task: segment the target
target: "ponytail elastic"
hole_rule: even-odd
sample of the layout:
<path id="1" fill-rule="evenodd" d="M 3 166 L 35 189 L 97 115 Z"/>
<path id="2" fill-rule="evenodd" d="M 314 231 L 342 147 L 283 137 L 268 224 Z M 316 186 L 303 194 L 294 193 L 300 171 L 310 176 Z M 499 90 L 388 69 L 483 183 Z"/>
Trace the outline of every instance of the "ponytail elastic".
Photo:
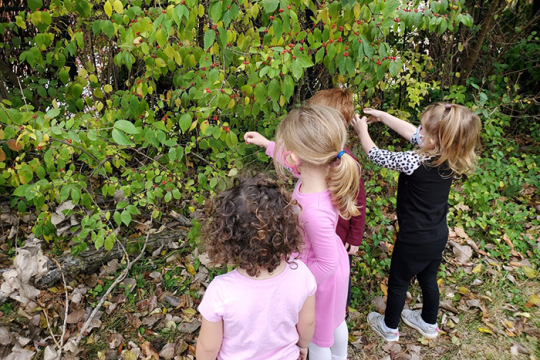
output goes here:
<path id="1" fill-rule="evenodd" d="M 337 156 L 337 159 L 341 159 L 342 155 L 346 153 L 343 149 L 342 151 L 339 152 Z"/>

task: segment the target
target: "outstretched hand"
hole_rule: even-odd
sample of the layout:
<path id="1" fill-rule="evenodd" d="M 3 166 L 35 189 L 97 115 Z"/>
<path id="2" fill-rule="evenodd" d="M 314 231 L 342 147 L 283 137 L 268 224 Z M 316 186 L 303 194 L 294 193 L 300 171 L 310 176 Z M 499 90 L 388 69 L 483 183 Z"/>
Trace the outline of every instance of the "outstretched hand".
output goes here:
<path id="1" fill-rule="evenodd" d="M 362 133 L 367 132 L 368 127 L 368 123 L 367 118 L 368 117 L 364 116 L 362 118 L 357 114 L 356 113 L 351 123 L 356 132 L 360 135 Z"/>
<path id="2" fill-rule="evenodd" d="M 264 136 L 257 132 L 248 132 L 244 135 L 244 139 L 247 145 L 248 144 L 253 144 L 257 145 L 261 147 L 265 147 L 265 148 L 269 145 L 270 141 L 264 137 Z"/>
<path id="3" fill-rule="evenodd" d="M 365 114 L 370 115 L 369 119 L 366 124 L 370 124 L 374 122 L 379 122 L 381 121 L 381 117 L 385 114 L 385 112 L 378 110 L 370 108 L 366 108 L 362 110 Z"/>

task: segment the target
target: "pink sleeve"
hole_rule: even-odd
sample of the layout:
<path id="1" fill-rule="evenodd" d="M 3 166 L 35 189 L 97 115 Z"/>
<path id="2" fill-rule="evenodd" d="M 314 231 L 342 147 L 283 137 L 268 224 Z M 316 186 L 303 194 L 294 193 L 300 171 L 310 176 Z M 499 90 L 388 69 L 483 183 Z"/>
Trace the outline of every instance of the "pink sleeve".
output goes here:
<path id="1" fill-rule="evenodd" d="M 203 317 L 207 320 L 211 322 L 217 322 L 223 319 L 224 312 L 224 308 L 222 300 L 220 295 L 220 291 L 219 286 L 215 280 L 210 283 L 198 308 L 199 311 Z"/>
<path id="2" fill-rule="evenodd" d="M 267 147 L 266 150 L 266 155 L 272 158 L 274 157 L 275 146 L 275 142 L 273 141 L 271 141 Z"/>
<path id="3" fill-rule="evenodd" d="M 307 209 L 302 212 L 306 223 L 304 227 L 310 242 L 314 253 L 314 259 L 308 259 L 309 262 L 308 267 L 316 279 L 317 284 L 319 284 L 334 274 L 338 267 L 339 263 L 338 245 L 341 245 L 341 241 L 336 241 L 335 237 L 337 236 L 335 229 L 335 214 L 319 209 Z"/>

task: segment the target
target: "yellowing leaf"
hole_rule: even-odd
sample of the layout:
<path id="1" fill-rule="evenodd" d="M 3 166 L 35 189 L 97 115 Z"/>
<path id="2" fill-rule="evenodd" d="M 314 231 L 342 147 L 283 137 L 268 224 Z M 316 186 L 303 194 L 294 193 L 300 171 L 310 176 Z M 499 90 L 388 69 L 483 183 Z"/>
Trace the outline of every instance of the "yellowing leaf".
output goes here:
<path id="1" fill-rule="evenodd" d="M 535 278 L 538 276 L 538 272 L 537 271 L 533 269 L 528 266 L 523 266 L 523 270 L 526 276 L 531 279 Z"/>
<path id="2" fill-rule="evenodd" d="M 108 17 L 110 18 L 112 14 L 112 7 L 109 1 L 107 1 L 104 6 L 104 10 Z"/>
<path id="3" fill-rule="evenodd" d="M 465 295 L 469 294 L 469 290 L 465 287 L 461 286 L 462 287 L 458 287 L 458 292 L 463 295 Z"/>
<path id="4" fill-rule="evenodd" d="M 107 84 L 107 85 L 104 86 L 104 89 L 105 93 L 108 93 L 112 91 L 113 90 L 112 86 Z"/>
<path id="5" fill-rule="evenodd" d="M 381 283 L 380 286 L 381 289 L 385 296 L 388 296 L 388 288 L 385 284 Z"/>
<path id="6" fill-rule="evenodd" d="M 0 129 L 0 140 L 3 140 L 5 136 L 4 133 L 4 131 Z"/>
<path id="7" fill-rule="evenodd" d="M 193 265 L 191 264 L 187 264 L 187 271 L 192 275 L 196 275 L 196 271 Z"/>
<path id="8" fill-rule="evenodd" d="M 92 74 L 89 76 L 89 80 L 92 82 L 97 83 L 98 81 L 98 79 L 96 75 Z"/>
<path id="9" fill-rule="evenodd" d="M 481 326 L 478 329 L 479 331 L 483 333 L 487 333 L 491 334 L 492 332 L 492 330 L 488 328 Z"/>
<path id="10" fill-rule="evenodd" d="M 1 149 L 0 150 L 0 162 L 3 162 L 6 158 L 5 152 Z"/>
<path id="11" fill-rule="evenodd" d="M 119 13 L 123 13 L 123 5 L 121 1 L 119 0 L 115 0 L 113 4 L 113 6 L 116 12 Z"/>
<path id="12" fill-rule="evenodd" d="M 482 264 L 479 264 L 477 265 L 473 268 L 472 273 L 480 273 L 482 269 Z"/>
<path id="13" fill-rule="evenodd" d="M 530 295 L 528 299 L 528 302 L 534 305 L 539 305 L 540 303 L 540 297 L 538 295 L 534 294 L 532 295 Z"/>
<path id="14" fill-rule="evenodd" d="M 437 280 L 438 287 L 440 287 L 444 284 L 444 280 L 442 278 Z"/>

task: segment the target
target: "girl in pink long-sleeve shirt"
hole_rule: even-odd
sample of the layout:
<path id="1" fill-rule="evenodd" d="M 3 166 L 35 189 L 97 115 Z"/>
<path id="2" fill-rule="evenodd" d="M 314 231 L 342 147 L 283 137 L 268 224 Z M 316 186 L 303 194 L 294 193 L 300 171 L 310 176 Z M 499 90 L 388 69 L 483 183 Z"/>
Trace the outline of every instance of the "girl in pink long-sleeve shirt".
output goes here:
<path id="1" fill-rule="evenodd" d="M 315 333 L 309 348 L 311 360 L 345 360 L 347 356 L 348 330 L 345 321 L 345 312 L 350 269 L 347 253 L 336 231 L 339 215 L 348 218 L 359 214 L 356 204 L 359 182 L 358 164 L 344 149 L 347 139 L 347 135 L 341 114 L 332 108 L 310 105 L 291 111 L 278 127 L 275 144 L 256 132 L 248 132 L 244 137 L 247 143 L 251 143 L 267 148 L 266 153 L 273 158 L 279 174 L 284 167 L 299 179 L 292 196 L 302 207 L 300 221 L 305 231 L 305 248 L 301 257 L 317 280 Z"/>

